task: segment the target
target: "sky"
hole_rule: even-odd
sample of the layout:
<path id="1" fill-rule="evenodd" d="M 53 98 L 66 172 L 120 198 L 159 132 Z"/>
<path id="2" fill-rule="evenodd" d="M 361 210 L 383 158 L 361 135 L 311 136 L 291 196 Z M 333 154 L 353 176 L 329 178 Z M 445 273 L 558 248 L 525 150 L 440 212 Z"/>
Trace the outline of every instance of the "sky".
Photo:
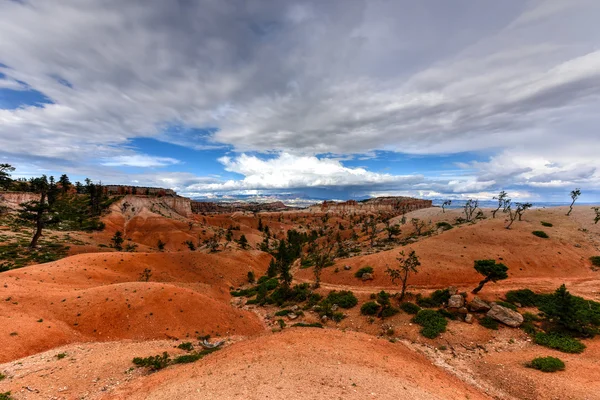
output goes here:
<path id="1" fill-rule="evenodd" d="M 389 195 L 403 195 L 441 199 L 488 199 L 505 189 L 513 199 L 532 202 L 568 201 L 571 189 L 582 188 L 581 202 L 600 202 L 600 3 L 596 0 L 505 0 L 501 1 L 449 0 L 246 0 L 127 0 L 0 0 L 0 162 L 15 165 L 14 178 L 67 173 L 74 180 L 87 178 L 108 183 L 170 187 L 185 196 L 205 198 L 258 195 L 342 199 Z"/>

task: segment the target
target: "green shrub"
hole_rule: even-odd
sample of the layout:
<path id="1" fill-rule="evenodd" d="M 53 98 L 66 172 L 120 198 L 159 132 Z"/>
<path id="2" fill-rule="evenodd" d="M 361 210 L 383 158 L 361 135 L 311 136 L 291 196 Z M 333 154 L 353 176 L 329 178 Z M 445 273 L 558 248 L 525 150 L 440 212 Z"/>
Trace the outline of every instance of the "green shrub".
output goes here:
<path id="1" fill-rule="evenodd" d="M 300 322 L 300 323 L 293 324 L 292 327 L 308 327 L 323 328 L 323 325 L 320 323 L 304 323 Z"/>
<path id="2" fill-rule="evenodd" d="M 199 352 L 179 356 L 174 359 L 173 358 L 172 364 L 178 364 L 191 363 L 196 361 L 202 358 L 207 355 L 212 353 L 220 349 L 219 347 L 214 347 L 216 348 L 204 349 Z"/>
<path id="3" fill-rule="evenodd" d="M 377 303 L 372 301 L 368 301 L 370 302 L 367 302 L 362 305 L 360 310 L 362 315 L 376 315 L 380 309 L 380 305 Z"/>
<path id="4" fill-rule="evenodd" d="M 254 283 L 255 281 L 255 275 L 253 271 L 249 271 L 248 270 L 247 277 L 249 283 Z"/>
<path id="5" fill-rule="evenodd" d="M 183 342 L 177 346 L 178 348 L 187 351 L 192 351 L 193 349 L 193 344 L 190 342 Z"/>
<path id="6" fill-rule="evenodd" d="M 539 296 L 529 289 L 522 289 L 518 290 L 513 290 L 506 293 L 505 298 L 507 302 L 513 303 L 517 303 L 521 304 L 521 306 L 525 307 L 536 306 L 539 300 Z"/>
<path id="7" fill-rule="evenodd" d="M 487 316 L 486 316 L 479 320 L 480 325 L 486 328 L 493 330 L 498 330 L 499 325 L 497 321 Z"/>
<path id="8" fill-rule="evenodd" d="M 513 304 L 508 302 L 500 301 L 496 301 L 496 305 L 497 304 L 504 307 L 508 308 L 514 311 L 517 311 L 517 307 Z"/>
<path id="9" fill-rule="evenodd" d="M 371 266 L 368 266 L 361 268 L 355 273 L 355 277 L 358 278 L 362 278 L 363 274 L 368 273 L 372 274 L 374 270 L 373 269 Z"/>
<path id="10" fill-rule="evenodd" d="M 326 301 L 333 305 L 333 304 L 337 304 L 339 307 L 347 309 L 354 307 L 358 304 L 358 300 L 355 296 L 351 291 L 332 291 L 327 295 Z"/>
<path id="11" fill-rule="evenodd" d="M 416 314 L 421 310 L 421 308 L 415 304 L 410 302 L 405 302 L 401 304 L 400 303 L 400 308 L 405 312 L 409 314 L 415 315 Z"/>
<path id="12" fill-rule="evenodd" d="M 450 223 L 443 221 L 436 223 L 437 228 L 441 228 L 445 231 L 452 229 L 453 227 Z"/>
<path id="13" fill-rule="evenodd" d="M 285 316 L 291 313 L 292 313 L 292 311 L 288 309 L 283 309 L 285 310 L 280 310 L 275 313 L 274 315 L 277 316 Z"/>
<path id="14" fill-rule="evenodd" d="M 67 353 L 60 353 L 55 356 L 59 359 L 62 359 L 66 357 L 67 355 Z"/>
<path id="15" fill-rule="evenodd" d="M 152 371 L 156 371 L 164 368 L 168 366 L 171 360 L 167 352 L 163 352 L 163 354 L 161 355 L 152 356 L 143 358 L 137 357 L 132 360 L 134 364 L 139 367 L 146 367 Z"/>
<path id="16" fill-rule="evenodd" d="M 451 320 L 456 320 L 458 317 L 458 313 L 454 312 L 450 312 L 445 309 L 438 309 L 437 312 L 442 316 Z"/>
<path id="17" fill-rule="evenodd" d="M 538 237 L 543 238 L 549 238 L 549 236 L 543 231 L 533 231 L 532 234 Z"/>
<path id="18" fill-rule="evenodd" d="M 593 256 L 589 258 L 589 259 L 592 264 L 597 267 L 600 267 L 600 256 Z"/>
<path id="19" fill-rule="evenodd" d="M 544 333 L 545 332 L 540 332 L 535 335 L 534 339 L 535 343 L 540 345 L 561 351 L 567 353 L 581 353 L 587 347 L 578 340 L 574 338 L 564 334 L 556 332 Z"/>
<path id="20" fill-rule="evenodd" d="M 559 359 L 554 357 L 549 356 L 547 357 L 539 357 L 534 359 L 529 363 L 527 365 L 528 367 L 533 368 L 539 370 L 543 372 L 554 372 L 566 369 L 563 361 Z"/>
<path id="21" fill-rule="evenodd" d="M 553 227 L 553 224 L 551 223 L 546 222 L 542 221 L 541 220 L 541 225 L 545 227 Z"/>
<path id="22" fill-rule="evenodd" d="M 437 312 L 432 310 L 420 310 L 417 314 L 412 320 L 414 322 L 422 326 L 421 334 L 426 337 L 432 339 L 436 337 L 441 333 L 445 332 L 447 324 L 447 320 L 441 315 Z"/>
<path id="23" fill-rule="evenodd" d="M 390 307 L 392 306 L 384 308 L 381 312 L 381 317 L 383 318 L 387 318 L 391 317 L 395 315 L 401 311 L 397 308 L 393 307 Z"/>
<path id="24" fill-rule="evenodd" d="M 438 307 L 445 303 L 449 300 L 450 296 L 448 289 L 441 290 L 437 290 L 432 293 L 429 297 L 421 297 L 419 294 L 417 297 L 417 304 L 422 307 L 429 308 L 433 308 Z"/>
<path id="25" fill-rule="evenodd" d="M 524 332 L 528 334 L 534 336 L 537 332 L 537 328 L 534 322 L 536 322 L 540 321 L 540 318 L 533 314 L 528 312 L 527 312 L 523 314 L 524 320 L 520 327 Z"/>
<path id="26" fill-rule="evenodd" d="M 1 393 L 0 394 L 0 400 L 13 400 L 15 399 L 11 396 L 11 392 L 9 391 Z"/>
<path id="27" fill-rule="evenodd" d="M 584 299 L 582 297 L 571 295 L 563 284 L 555 293 L 541 297 L 538 303 L 539 309 L 552 321 L 556 323 L 565 329 L 579 336 L 592 337 L 599 333 L 600 321 L 600 303 Z"/>
<path id="28" fill-rule="evenodd" d="M 1 373 L 0 374 L 0 381 L 4 380 L 6 377 L 7 376 Z"/>

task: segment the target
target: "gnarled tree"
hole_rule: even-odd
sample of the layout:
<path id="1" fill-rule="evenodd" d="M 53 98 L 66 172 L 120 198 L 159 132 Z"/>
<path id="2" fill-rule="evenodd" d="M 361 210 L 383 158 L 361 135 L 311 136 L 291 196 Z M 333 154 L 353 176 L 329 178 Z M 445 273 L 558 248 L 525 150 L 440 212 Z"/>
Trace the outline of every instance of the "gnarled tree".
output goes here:
<path id="1" fill-rule="evenodd" d="M 465 204 L 463 211 L 464 211 L 466 221 L 469 222 L 472 220 L 474 214 L 478 207 L 478 200 L 469 199 Z"/>
<path id="2" fill-rule="evenodd" d="M 593 209 L 595 213 L 594 223 L 597 224 L 600 220 L 600 207 L 592 207 L 592 211 Z"/>
<path id="3" fill-rule="evenodd" d="M 569 216 L 571 213 L 575 202 L 581 194 L 581 192 L 579 188 L 577 188 L 569 193 L 572 200 L 572 202 L 570 205 L 569 210 L 566 215 Z"/>
<path id="4" fill-rule="evenodd" d="M 498 206 L 496 209 L 492 210 L 492 215 L 494 219 L 496 215 L 496 214 L 504 205 L 508 195 L 507 194 L 505 191 L 501 191 L 498 196 L 492 198 L 498 200 Z"/>
<path id="5" fill-rule="evenodd" d="M 500 263 L 496 263 L 496 261 L 492 259 L 488 260 L 475 260 L 474 267 L 476 271 L 485 277 L 472 292 L 474 294 L 478 293 L 483 287 L 487 283 L 491 281 L 496 282 L 508 278 L 507 273 L 508 269 L 504 264 Z"/>
<path id="6" fill-rule="evenodd" d="M 442 208 L 444 214 L 445 212 L 445 208 L 446 206 L 450 206 L 452 202 L 451 200 L 445 200 L 442 204 L 441 208 Z"/>
<path id="7" fill-rule="evenodd" d="M 385 272 L 389 275 L 394 285 L 398 279 L 401 283 L 401 291 L 399 299 L 401 301 L 403 300 L 405 295 L 407 284 L 408 279 L 410 274 L 418 272 L 418 268 L 421 264 L 414 250 L 411 250 L 408 255 L 405 255 L 404 251 L 401 251 L 397 259 L 399 263 L 399 268 L 393 269 L 388 267 Z"/>
<path id="8" fill-rule="evenodd" d="M 23 203 L 20 204 L 19 218 L 24 221 L 33 222 L 35 229 L 34 234 L 30 243 L 29 248 L 31 249 L 35 248 L 44 228 L 59 222 L 57 217 L 52 209 L 52 205 L 49 201 L 48 197 L 48 193 L 50 186 L 46 176 L 44 174 L 41 178 L 34 178 L 30 180 L 30 189 L 40 194 L 40 200 L 35 200 Z"/>

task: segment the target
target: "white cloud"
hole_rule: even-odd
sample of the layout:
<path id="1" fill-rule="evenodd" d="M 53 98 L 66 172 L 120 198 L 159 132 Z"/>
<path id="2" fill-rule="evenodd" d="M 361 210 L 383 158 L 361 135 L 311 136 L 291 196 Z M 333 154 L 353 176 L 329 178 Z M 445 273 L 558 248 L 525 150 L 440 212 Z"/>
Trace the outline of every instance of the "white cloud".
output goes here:
<path id="1" fill-rule="evenodd" d="M 158 167 L 171 165 L 179 163 L 179 160 L 173 158 L 152 156 L 141 154 L 132 154 L 128 155 L 116 156 L 102 161 L 102 165 L 109 166 L 120 166 L 143 167 Z"/>
<path id="2" fill-rule="evenodd" d="M 321 188 L 336 187 L 361 187 L 395 185 L 400 186 L 416 184 L 423 181 L 423 177 L 419 175 L 402 176 L 370 172 L 363 168 L 352 168 L 346 167 L 338 160 L 327 158 L 318 158 L 314 156 L 302 156 L 285 153 L 281 153 L 275 158 L 265 160 L 257 157 L 243 154 L 235 158 L 223 157 L 219 160 L 224 166 L 226 171 L 232 172 L 243 175 L 243 179 L 192 185 L 187 190 L 206 191 L 241 191 L 255 189 Z"/>

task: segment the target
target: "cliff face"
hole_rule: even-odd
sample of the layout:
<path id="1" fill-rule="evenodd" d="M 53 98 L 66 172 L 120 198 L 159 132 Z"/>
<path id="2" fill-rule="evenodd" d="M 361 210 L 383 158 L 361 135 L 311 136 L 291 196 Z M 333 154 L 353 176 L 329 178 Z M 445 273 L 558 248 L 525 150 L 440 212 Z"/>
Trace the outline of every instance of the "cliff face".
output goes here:
<path id="1" fill-rule="evenodd" d="M 198 214 L 207 213 L 217 214 L 224 213 L 230 213 L 244 211 L 258 212 L 263 211 L 281 211 L 291 209 L 280 201 L 268 203 L 244 203 L 240 202 L 226 203 L 192 201 L 191 205 L 193 212 Z"/>
<path id="2" fill-rule="evenodd" d="M 115 206 L 121 209 L 121 212 L 134 215 L 144 209 L 157 213 L 172 216 L 170 215 L 173 211 L 181 216 L 188 218 L 192 216 L 191 200 L 187 198 L 178 196 L 166 196 L 162 197 L 138 195 L 127 195 L 118 202 Z"/>
<path id="3" fill-rule="evenodd" d="M 27 192 L 0 192 L 0 206 L 6 207 L 10 210 L 16 210 L 20 209 L 19 204 L 26 202 L 35 200 L 39 200 L 40 196 L 41 195 L 33 193 Z"/>
<path id="4" fill-rule="evenodd" d="M 432 201 L 405 197 L 380 197 L 363 201 L 349 200 L 345 202 L 336 202 L 326 201 L 319 205 L 309 207 L 309 211 L 316 212 L 347 213 L 359 213 L 382 212 L 386 212 L 398 214 L 404 212 L 412 211 L 424 208 L 428 208 L 432 206 Z"/>

